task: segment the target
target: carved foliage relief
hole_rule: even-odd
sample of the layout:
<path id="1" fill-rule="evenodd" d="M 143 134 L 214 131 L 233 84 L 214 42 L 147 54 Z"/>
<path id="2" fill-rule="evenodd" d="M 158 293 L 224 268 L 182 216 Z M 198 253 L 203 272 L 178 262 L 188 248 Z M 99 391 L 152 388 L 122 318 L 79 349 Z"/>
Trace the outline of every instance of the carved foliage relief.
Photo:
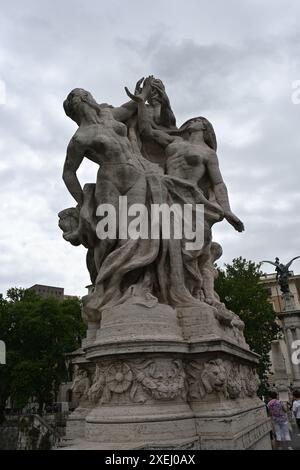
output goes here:
<path id="1" fill-rule="evenodd" d="M 121 395 L 127 393 L 131 402 L 144 403 L 152 399 L 157 400 L 162 400 L 185 399 L 186 395 L 185 374 L 181 360 L 163 359 L 144 360 L 116 361 L 109 364 L 97 364 L 91 386 L 88 392 L 89 401 L 94 404 L 100 403 L 101 404 L 109 403 L 114 395 Z"/>
<path id="2" fill-rule="evenodd" d="M 78 392 L 78 398 L 82 401 L 87 400 L 92 404 L 107 404 L 114 398 L 126 397 L 133 403 L 144 403 L 155 400 L 163 401 L 178 400 L 182 401 L 203 399 L 207 396 L 213 394 L 225 399 L 233 399 L 255 396 L 259 385 L 259 380 L 254 368 L 228 360 L 216 359 L 205 361 L 197 359 L 186 363 L 179 359 L 161 358 L 155 358 L 146 360 L 129 360 L 97 363 L 91 381 L 84 372 L 77 371 L 74 379 L 73 390 Z"/>

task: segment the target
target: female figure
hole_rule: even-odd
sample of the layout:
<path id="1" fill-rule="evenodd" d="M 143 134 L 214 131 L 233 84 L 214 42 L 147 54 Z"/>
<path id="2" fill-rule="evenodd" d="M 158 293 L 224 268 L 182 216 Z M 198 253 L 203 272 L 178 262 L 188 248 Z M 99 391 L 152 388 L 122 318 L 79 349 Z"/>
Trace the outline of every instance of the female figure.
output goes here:
<path id="1" fill-rule="evenodd" d="M 74 89 L 68 96 L 64 103 L 64 108 L 67 115 L 77 123 L 79 127 L 69 143 L 63 171 L 63 179 L 70 193 L 81 208 L 84 202 L 84 193 L 77 177 L 76 173 L 85 156 L 99 166 L 94 196 L 96 208 L 99 204 L 110 203 L 118 209 L 119 196 L 126 195 L 128 199 L 128 203 L 137 201 L 144 202 L 145 184 L 145 177 L 142 169 L 134 158 L 131 145 L 127 137 L 127 128 L 124 122 L 136 112 L 136 106 L 132 101 L 116 109 L 107 105 L 98 105 L 90 93 L 82 89 Z M 94 259 L 98 269 L 101 264 L 104 252 L 103 247 Z"/>
<path id="2" fill-rule="evenodd" d="M 140 133 L 144 139 L 153 140 L 165 149 L 166 159 L 166 173 L 177 184 L 177 188 L 181 190 L 182 201 L 192 200 L 194 204 L 203 202 L 205 209 L 204 244 L 201 252 L 194 253 L 182 251 L 183 262 L 185 269 L 185 274 L 178 273 L 177 284 L 181 276 L 181 284 L 184 283 L 194 297 L 201 298 L 201 290 L 202 284 L 201 267 L 206 265 L 210 258 L 211 236 L 211 226 L 224 217 L 239 233 L 244 230 L 243 223 L 232 213 L 229 202 L 227 189 L 220 171 L 216 151 L 216 139 L 211 125 L 204 117 L 197 117 L 189 120 L 176 131 L 172 130 L 168 131 L 153 127 L 145 102 L 150 93 L 152 84 L 152 76 L 144 81 L 143 94 L 132 95 L 126 87 L 127 96 L 138 103 L 138 120 Z"/>
<path id="3" fill-rule="evenodd" d="M 270 394 L 270 400 L 267 405 L 267 407 L 271 416 L 274 427 L 277 444 L 281 449 L 287 449 L 292 450 L 291 443 L 291 438 L 289 430 L 289 425 L 286 405 L 278 399 L 278 395 L 276 391 L 272 391 Z"/>
<path id="4" fill-rule="evenodd" d="M 217 155 L 213 145 L 217 146 L 213 138 L 208 145 L 206 136 L 210 130 L 210 136 L 212 127 L 208 120 L 202 117 L 196 117 L 187 121 L 176 131 L 167 132 L 161 129 L 156 129 L 151 126 L 151 122 L 148 115 L 145 100 L 145 95 L 147 95 L 151 86 L 151 77 L 145 80 L 144 93 L 139 95 L 132 95 L 126 87 L 126 92 L 138 105 L 139 131 L 144 138 L 152 139 L 159 143 L 165 150 L 167 158 L 167 175 L 186 179 L 196 186 L 200 187 L 201 181 L 207 175 L 210 179 L 212 188 L 214 192 L 216 202 L 224 212 L 224 217 L 237 231 L 242 232 L 244 229 L 244 225 L 232 212 L 230 207 L 227 189 L 222 177 L 219 166 Z"/>
<path id="5" fill-rule="evenodd" d="M 136 113 L 136 104 L 132 101 L 118 108 L 114 108 L 108 105 L 98 105 L 90 93 L 82 89 L 74 89 L 68 96 L 64 103 L 64 108 L 67 115 L 77 123 L 79 127 L 69 143 L 63 171 L 63 179 L 69 191 L 78 204 L 77 209 L 79 222 L 77 231 L 69 232 L 67 236 L 74 245 L 82 243 L 89 248 L 87 259 L 89 271 L 92 275 L 92 282 L 96 283 L 96 277 L 102 263 L 106 256 L 114 247 L 116 240 L 107 239 L 99 241 L 96 237 L 96 210 L 99 204 L 111 203 L 115 208 L 118 221 L 119 196 L 127 196 L 128 204 L 138 202 L 145 203 L 146 185 L 144 171 L 134 154 L 127 136 L 127 128 L 124 122 Z M 99 165 L 96 186 L 90 184 L 82 189 L 76 173 L 84 157 Z M 60 214 L 61 225 L 65 214 Z M 74 220 L 77 214 L 72 213 Z"/>
<path id="6" fill-rule="evenodd" d="M 127 126 L 123 123 L 136 114 L 137 106 L 133 100 L 117 109 L 105 104 L 99 106 L 90 93 L 82 89 L 74 89 L 68 96 L 64 103 L 64 108 L 67 115 L 77 123 L 79 127 L 69 143 L 63 171 L 63 179 L 68 189 L 78 204 L 75 210 L 66 209 L 59 214 L 61 227 L 64 231 L 65 238 L 75 245 L 80 243 L 88 248 L 87 263 L 95 289 L 84 301 L 83 315 L 84 319 L 93 323 L 99 321 L 99 307 L 111 300 L 117 302 L 122 296 L 124 288 L 129 287 L 126 283 L 121 284 L 124 276 L 149 264 L 156 258 L 159 247 L 159 241 L 146 240 L 141 243 L 135 240 L 121 239 L 118 232 L 119 208 L 119 196 L 127 196 L 127 208 L 137 203 L 145 205 L 149 187 L 149 174 L 155 174 L 156 167 L 141 156 L 133 146 L 127 135 Z M 96 211 L 100 204 L 109 204 L 115 208 L 116 238 L 97 239 L 96 234 Z M 82 189 L 76 173 L 84 157 L 99 165 L 96 184 L 88 184 Z"/>

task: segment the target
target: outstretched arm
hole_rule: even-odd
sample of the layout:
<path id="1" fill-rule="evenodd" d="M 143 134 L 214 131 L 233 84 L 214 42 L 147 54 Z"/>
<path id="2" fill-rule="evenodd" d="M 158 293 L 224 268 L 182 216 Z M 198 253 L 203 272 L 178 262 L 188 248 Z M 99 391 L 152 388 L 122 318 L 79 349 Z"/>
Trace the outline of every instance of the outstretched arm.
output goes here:
<path id="1" fill-rule="evenodd" d="M 113 108 L 112 113 L 115 119 L 122 122 L 126 121 L 134 115 L 137 111 L 137 104 L 131 97 L 130 101 L 125 103 L 119 107 Z M 144 80 L 144 76 L 136 83 L 135 94 L 137 94 L 141 92 L 141 85 Z"/>
<path id="2" fill-rule="evenodd" d="M 244 230 L 244 226 L 240 219 L 233 214 L 231 210 L 229 200 L 227 188 L 223 180 L 220 170 L 217 155 L 213 154 L 209 157 L 208 166 L 208 170 L 214 189 L 217 201 L 220 205 L 224 211 L 225 218 L 237 231 L 241 232 Z"/>
<path id="3" fill-rule="evenodd" d="M 63 173 L 63 179 L 65 183 L 67 188 L 73 197 L 80 206 L 83 200 L 83 193 L 82 188 L 77 177 L 76 173 L 84 157 L 84 152 L 82 147 L 75 142 L 73 137 L 68 145 L 66 159 L 64 164 Z"/>
<path id="4" fill-rule="evenodd" d="M 137 105 L 134 101 L 130 101 L 118 107 L 112 109 L 112 113 L 115 119 L 119 121 L 124 122 L 126 121 L 134 115 L 137 111 Z"/>

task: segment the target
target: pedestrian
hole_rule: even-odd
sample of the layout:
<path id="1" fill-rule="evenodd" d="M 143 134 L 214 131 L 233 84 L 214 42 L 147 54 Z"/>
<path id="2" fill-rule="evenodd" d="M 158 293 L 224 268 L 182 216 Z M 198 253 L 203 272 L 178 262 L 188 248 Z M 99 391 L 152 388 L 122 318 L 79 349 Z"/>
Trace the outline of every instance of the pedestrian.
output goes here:
<path id="1" fill-rule="evenodd" d="M 270 394 L 270 400 L 267 405 L 273 422 L 274 423 L 275 437 L 279 447 L 278 448 L 283 450 L 284 449 L 292 450 L 291 443 L 291 438 L 289 430 L 289 426 L 287 413 L 287 409 L 286 405 L 282 402 L 278 400 L 278 396 L 277 392 L 273 391 Z"/>
<path id="2" fill-rule="evenodd" d="M 276 450 L 276 446 L 274 434 L 274 426 L 272 421 L 272 429 L 270 431 L 270 438 L 272 450 Z M 270 412 L 268 408 L 267 401 L 265 397 L 263 397 L 263 401 L 265 405 L 266 409 L 267 416 L 270 417 Z"/>
<path id="3" fill-rule="evenodd" d="M 292 409 L 294 415 L 296 420 L 299 432 L 298 436 L 300 436 L 300 392 L 299 390 L 295 390 L 293 393 L 293 400 L 294 398 Z"/>

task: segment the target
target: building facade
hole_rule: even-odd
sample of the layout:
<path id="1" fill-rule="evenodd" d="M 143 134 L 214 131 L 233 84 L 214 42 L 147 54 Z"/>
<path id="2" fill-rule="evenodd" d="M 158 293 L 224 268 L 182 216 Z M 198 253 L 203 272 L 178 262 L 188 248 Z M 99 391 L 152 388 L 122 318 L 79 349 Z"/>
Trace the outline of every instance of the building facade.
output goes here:
<path id="1" fill-rule="evenodd" d="M 65 288 L 46 285 L 35 284 L 28 289 L 33 291 L 39 296 L 45 298 L 50 297 L 54 297 L 59 300 L 62 300 L 76 298 L 76 296 L 66 295 L 64 293 L 64 289 Z"/>
<path id="2" fill-rule="evenodd" d="M 269 383 L 271 387 L 275 387 L 280 391 L 288 388 L 292 388 L 295 384 L 295 366 L 292 364 L 289 349 L 286 342 L 286 338 L 284 334 L 282 334 L 281 338 L 273 342 L 271 352 L 270 350 L 271 367 L 269 379 Z M 280 327 L 283 328 L 283 324 L 282 319 L 284 315 L 284 307 L 281 292 L 276 278 L 276 274 L 266 274 L 260 279 L 269 293 L 269 300 L 273 307 L 275 316 L 275 320 Z M 293 271 L 290 271 L 289 285 L 290 291 L 293 296 L 296 310 L 300 312 L 300 274 L 296 275 Z"/>

